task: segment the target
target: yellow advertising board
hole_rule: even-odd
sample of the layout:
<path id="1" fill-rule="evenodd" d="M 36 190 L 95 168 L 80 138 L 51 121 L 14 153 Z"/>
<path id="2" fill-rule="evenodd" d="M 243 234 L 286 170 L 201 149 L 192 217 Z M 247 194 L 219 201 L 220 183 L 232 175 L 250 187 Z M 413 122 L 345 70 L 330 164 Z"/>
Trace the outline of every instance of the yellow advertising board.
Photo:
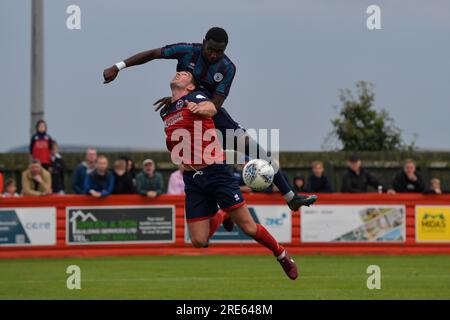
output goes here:
<path id="1" fill-rule="evenodd" d="M 416 242 L 450 242 L 450 206 L 416 206 L 416 213 L 415 217 L 416 221 Z"/>

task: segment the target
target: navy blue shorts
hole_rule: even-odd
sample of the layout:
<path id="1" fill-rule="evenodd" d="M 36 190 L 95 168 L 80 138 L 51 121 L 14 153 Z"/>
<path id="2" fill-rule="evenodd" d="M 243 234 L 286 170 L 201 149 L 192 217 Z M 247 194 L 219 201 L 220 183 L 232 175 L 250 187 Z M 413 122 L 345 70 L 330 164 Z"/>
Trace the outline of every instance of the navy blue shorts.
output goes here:
<path id="1" fill-rule="evenodd" d="M 196 174 L 194 178 L 195 171 L 184 171 L 183 178 L 185 185 L 185 191 L 186 195 L 185 204 L 186 218 L 187 222 L 192 222 L 209 219 L 215 215 L 218 210 L 218 206 L 223 210 L 227 212 L 246 204 L 243 198 L 238 184 L 230 171 L 229 166 L 222 164 L 214 164 L 200 170 L 204 174 Z"/>

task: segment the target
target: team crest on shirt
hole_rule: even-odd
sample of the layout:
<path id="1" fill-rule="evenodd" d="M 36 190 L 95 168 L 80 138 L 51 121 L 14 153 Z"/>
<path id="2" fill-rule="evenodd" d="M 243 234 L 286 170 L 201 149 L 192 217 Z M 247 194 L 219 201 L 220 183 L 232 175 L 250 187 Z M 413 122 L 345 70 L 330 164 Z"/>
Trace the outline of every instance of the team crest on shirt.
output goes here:
<path id="1" fill-rule="evenodd" d="M 176 110 L 180 110 L 183 106 L 184 105 L 184 101 L 182 100 L 178 100 L 176 104 Z"/>
<path id="2" fill-rule="evenodd" d="M 214 76 L 214 80 L 217 82 L 219 82 L 223 80 L 223 74 L 221 73 L 216 73 Z"/>

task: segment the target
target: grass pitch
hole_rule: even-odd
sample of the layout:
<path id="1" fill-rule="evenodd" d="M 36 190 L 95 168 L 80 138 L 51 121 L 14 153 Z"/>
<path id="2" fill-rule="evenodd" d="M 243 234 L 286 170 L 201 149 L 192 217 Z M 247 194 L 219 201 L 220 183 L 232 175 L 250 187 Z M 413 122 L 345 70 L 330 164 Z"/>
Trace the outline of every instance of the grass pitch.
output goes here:
<path id="1" fill-rule="evenodd" d="M 300 267 L 300 277 L 294 282 L 286 277 L 278 263 L 270 256 L 213 256 L 158 256 L 54 259 L 0 260 L 0 299 L 271 299 L 450 299 L 450 256 L 293 256 Z M 81 290 L 68 290 L 66 286 L 67 275 L 66 268 L 70 265 L 78 265 L 81 269 Z M 378 265 L 381 269 L 381 290 L 369 290 L 366 285 L 368 275 L 365 271 L 369 265 Z"/>

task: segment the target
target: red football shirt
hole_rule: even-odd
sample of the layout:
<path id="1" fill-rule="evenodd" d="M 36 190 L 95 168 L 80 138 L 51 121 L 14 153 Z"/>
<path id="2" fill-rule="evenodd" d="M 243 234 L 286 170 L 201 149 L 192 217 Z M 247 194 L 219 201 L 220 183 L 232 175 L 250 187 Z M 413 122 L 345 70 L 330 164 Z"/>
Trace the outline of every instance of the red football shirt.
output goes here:
<path id="1" fill-rule="evenodd" d="M 215 163 L 223 163 L 224 159 L 224 153 L 216 132 L 214 122 L 211 118 L 204 118 L 198 115 L 191 113 L 187 107 L 187 102 L 191 102 L 200 103 L 209 100 L 203 92 L 196 91 L 182 97 L 165 108 L 160 112 L 165 125 L 166 141 L 166 145 L 171 154 L 172 161 L 177 164 L 182 163 L 188 165 L 209 165 Z"/>

